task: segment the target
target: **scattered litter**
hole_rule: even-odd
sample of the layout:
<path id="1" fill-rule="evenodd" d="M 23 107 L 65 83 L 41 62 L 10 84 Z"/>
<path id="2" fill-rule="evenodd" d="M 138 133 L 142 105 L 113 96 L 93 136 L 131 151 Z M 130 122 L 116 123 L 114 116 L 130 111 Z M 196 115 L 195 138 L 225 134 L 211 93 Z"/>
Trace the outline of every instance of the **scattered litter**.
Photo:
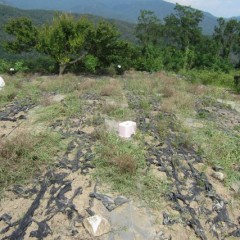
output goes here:
<path id="1" fill-rule="evenodd" d="M 124 196 L 118 196 L 114 199 L 111 197 L 104 194 L 98 193 L 97 192 L 97 182 L 94 188 L 94 192 L 90 193 L 90 195 L 88 195 L 92 198 L 95 198 L 101 201 L 104 206 L 109 210 L 107 211 L 111 211 L 113 210 L 119 206 L 120 206 L 130 201 L 129 200 L 129 199 Z"/>
<path id="2" fill-rule="evenodd" d="M 136 122 L 130 121 L 126 121 L 119 124 L 119 136 L 123 138 L 130 138 L 134 133 L 135 135 L 136 129 Z"/>
<path id="3" fill-rule="evenodd" d="M 16 71 L 13 67 L 9 69 L 9 74 L 12 75 L 16 73 Z"/>

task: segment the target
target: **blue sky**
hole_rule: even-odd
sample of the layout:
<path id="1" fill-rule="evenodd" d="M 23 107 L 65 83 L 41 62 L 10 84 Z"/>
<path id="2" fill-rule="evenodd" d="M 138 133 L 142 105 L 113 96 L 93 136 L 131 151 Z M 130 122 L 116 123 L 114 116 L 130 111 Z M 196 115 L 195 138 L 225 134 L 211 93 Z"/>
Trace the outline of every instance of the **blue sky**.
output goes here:
<path id="1" fill-rule="evenodd" d="M 173 3 L 177 3 L 176 2 L 182 5 L 190 6 L 201 10 L 206 11 L 218 17 L 227 17 L 240 16 L 240 0 L 164 0 L 164 1 Z"/>

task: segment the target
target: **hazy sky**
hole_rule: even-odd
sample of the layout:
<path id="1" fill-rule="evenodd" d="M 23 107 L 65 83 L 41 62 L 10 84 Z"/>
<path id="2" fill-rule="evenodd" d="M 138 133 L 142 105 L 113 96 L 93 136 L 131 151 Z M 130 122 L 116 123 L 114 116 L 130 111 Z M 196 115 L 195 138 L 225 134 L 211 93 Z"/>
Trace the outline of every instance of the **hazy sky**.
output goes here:
<path id="1" fill-rule="evenodd" d="M 227 17 L 240 16 L 240 0 L 165 0 L 165 1 L 173 3 L 177 3 L 176 2 L 182 5 L 190 6 L 201 10 L 206 11 L 218 17 Z"/>

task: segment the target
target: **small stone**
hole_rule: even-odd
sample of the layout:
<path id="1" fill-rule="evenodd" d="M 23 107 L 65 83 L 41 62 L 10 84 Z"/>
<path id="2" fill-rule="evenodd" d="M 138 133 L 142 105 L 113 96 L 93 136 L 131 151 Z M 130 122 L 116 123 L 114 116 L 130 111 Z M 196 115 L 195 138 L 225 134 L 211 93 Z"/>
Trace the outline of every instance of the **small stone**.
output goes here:
<path id="1" fill-rule="evenodd" d="M 231 185 L 231 188 L 234 192 L 239 193 L 240 193 L 240 181 L 235 181 L 237 182 L 233 182 Z"/>
<path id="2" fill-rule="evenodd" d="M 111 211 L 115 209 L 115 207 L 116 207 L 113 199 L 105 195 L 103 195 L 101 199 L 101 200 L 103 204 L 108 210 L 109 211 Z"/>
<path id="3" fill-rule="evenodd" d="M 145 120 L 146 124 L 150 124 L 150 119 L 149 118 L 145 118 Z"/>
<path id="4" fill-rule="evenodd" d="M 223 173 L 219 172 L 213 172 L 212 175 L 214 178 L 220 181 L 223 181 L 225 177 Z"/>
<path id="5" fill-rule="evenodd" d="M 120 206 L 129 201 L 125 196 L 119 196 L 115 198 L 114 201 L 116 206 Z"/>
<path id="6" fill-rule="evenodd" d="M 111 227 L 110 224 L 107 219 L 106 219 L 99 215 L 97 215 L 84 219 L 83 224 L 86 229 L 92 236 L 97 237 L 102 236 L 102 235 L 107 233 L 111 231 Z"/>
<path id="7" fill-rule="evenodd" d="M 216 165 L 212 167 L 213 170 L 217 172 L 222 171 L 220 170 L 224 170 L 223 167 L 219 166 L 220 165 Z"/>

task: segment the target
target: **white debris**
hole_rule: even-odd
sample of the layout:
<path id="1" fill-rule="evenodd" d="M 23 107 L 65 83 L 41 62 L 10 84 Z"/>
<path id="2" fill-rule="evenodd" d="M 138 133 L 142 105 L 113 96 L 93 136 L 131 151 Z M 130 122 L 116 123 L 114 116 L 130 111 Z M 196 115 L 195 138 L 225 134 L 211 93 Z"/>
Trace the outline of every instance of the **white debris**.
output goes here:
<path id="1" fill-rule="evenodd" d="M 136 133 L 136 122 L 130 121 L 126 121 L 119 124 L 119 136 L 123 138 L 129 138 L 134 134 Z"/>
<path id="2" fill-rule="evenodd" d="M 102 235 L 107 233 L 111 231 L 111 227 L 110 224 L 107 219 L 106 219 L 99 215 L 95 215 L 88 218 L 84 219 L 83 224 L 86 229 L 91 235 L 95 237 L 102 236 Z"/>
<path id="3" fill-rule="evenodd" d="M 4 79 L 0 76 L 0 90 L 2 90 L 5 85 L 5 83 Z"/>
<path id="4" fill-rule="evenodd" d="M 223 181 L 225 177 L 223 173 L 219 172 L 213 172 L 212 175 L 214 178 L 220 181 Z"/>

